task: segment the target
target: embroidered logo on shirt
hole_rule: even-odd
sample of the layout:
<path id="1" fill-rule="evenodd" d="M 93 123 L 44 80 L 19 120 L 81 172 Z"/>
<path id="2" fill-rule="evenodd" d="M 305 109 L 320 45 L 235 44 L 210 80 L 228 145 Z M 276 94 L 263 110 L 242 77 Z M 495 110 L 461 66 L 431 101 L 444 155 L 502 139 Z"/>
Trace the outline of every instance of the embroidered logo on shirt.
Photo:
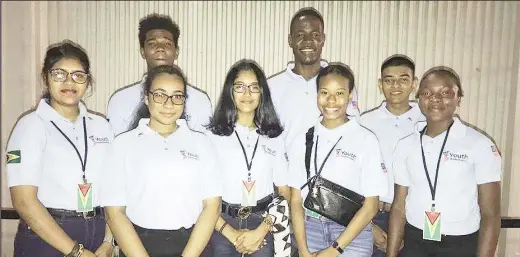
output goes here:
<path id="1" fill-rule="evenodd" d="M 286 161 L 289 161 L 288 155 L 289 154 L 285 153 L 284 154 Z"/>
<path id="2" fill-rule="evenodd" d="M 98 143 L 109 143 L 109 141 L 108 137 L 102 137 L 104 138 L 97 137 L 93 135 L 88 138 L 91 139 L 94 144 L 94 145 Z"/>
<path id="3" fill-rule="evenodd" d="M 344 151 L 341 149 L 336 149 L 336 157 L 340 157 L 352 159 L 350 160 L 355 161 L 357 156 L 353 153 L 350 153 L 346 151 Z"/>
<path id="4" fill-rule="evenodd" d="M 182 155 L 184 160 L 185 159 L 190 158 L 190 159 L 199 160 L 199 156 L 196 154 L 188 152 L 184 150 L 181 150 L 180 152 Z"/>
<path id="5" fill-rule="evenodd" d="M 381 163 L 381 167 L 383 171 L 383 173 L 387 173 L 387 171 L 386 167 L 384 163 Z"/>
<path id="6" fill-rule="evenodd" d="M 13 150 L 15 151 L 10 151 L 6 154 L 7 164 L 14 163 L 21 163 L 21 151 L 19 150 Z"/>
<path id="7" fill-rule="evenodd" d="M 459 161 L 467 161 L 468 157 L 466 154 L 456 153 L 451 153 L 450 151 L 447 151 L 443 152 L 445 162 L 446 161 L 450 160 Z"/>
<path id="8" fill-rule="evenodd" d="M 267 146 L 266 145 L 262 145 L 262 147 L 265 153 L 269 154 L 273 156 L 276 156 L 276 151 L 271 149 Z"/>
<path id="9" fill-rule="evenodd" d="M 497 148 L 495 148 L 497 147 L 493 145 L 492 144 L 491 149 L 495 157 L 500 157 L 500 154 Z"/>

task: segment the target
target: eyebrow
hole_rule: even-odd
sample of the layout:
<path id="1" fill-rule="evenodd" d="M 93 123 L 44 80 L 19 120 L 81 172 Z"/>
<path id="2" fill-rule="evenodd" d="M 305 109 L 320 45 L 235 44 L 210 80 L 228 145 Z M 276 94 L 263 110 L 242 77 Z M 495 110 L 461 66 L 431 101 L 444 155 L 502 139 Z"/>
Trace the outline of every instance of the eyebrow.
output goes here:
<path id="1" fill-rule="evenodd" d="M 236 81 L 232 83 L 235 85 L 238 84 L 246 84 L 244 82 L 240 81 Z M 252 82 L 251 84 L 259 84 L 259 83 L 257 80 L 256 82 Z"/>

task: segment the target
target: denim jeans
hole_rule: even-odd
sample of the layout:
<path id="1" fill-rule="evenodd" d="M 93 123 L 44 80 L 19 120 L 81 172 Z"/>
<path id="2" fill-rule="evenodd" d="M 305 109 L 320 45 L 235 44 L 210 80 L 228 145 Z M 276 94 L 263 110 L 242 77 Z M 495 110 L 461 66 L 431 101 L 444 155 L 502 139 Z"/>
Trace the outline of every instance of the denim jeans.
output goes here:
<path id="1" fill-rule="evenodd" d="M 85 248 L 93 252 L 95 252 L 102 242 L 105 234 L 106 223 L 103 215 L 88 219 L 81 217 L 67 217 L 55 218 L 56 221 L 66 234 L 74 240 L 84 245 Z M 14 257 L 34 257 L 38 256 L 43 257 L 63 257 L 64 255 L 43 240 L 22 220 L 20 220 L 14 243 Z"/>
<path id="2" fill-rule="evenodd" d="M 345 227 L 335 222 L 324 217 L 316 218 L 308 216 L 305 216 L 305 224 L 307 244 L 310 252 L 317 252 L 330 247 L 335 240 L 344 232 Z M 344 254 L 338 255 L 341 257 L 371 257 L 373 250 L 373 246 L 372 225 L 368 224 L 361 232 L 344 250 Z"/>
<path id="3" fill-rule="evenodd" d="M 389 214 L 388 212 L 383 211 L 379 211 L 374 218 L 373 221 L 376 225 L 380 227 L 383 231 L 388 232 Z M 381 251 L 374 245 L 373 249 L 373 253 L 372 257 L 386 257 L 386 253 Z"/>
<path id="4" fill-rule="evenodd" d="M 214 257 L 241 257 L 242 255 L 236 251 L 235 246 L 230 242 L 222 235 L 215 230 L 211 239 L 211 244 L 213 249 Z M 247 229 L 252 230 L 258 227 L 262 222 L 263 218 L 261 217 L 261 213 L 252 213 L 247 219 L 243 220 L 239 218 L 233 218 L 227 214 L 221 213 L 222 217 L 228 224 L 228 226 L 231 226 L 236 229 Z M 265 238 L 268 244 L 256 252 L 250 255 L 243 255 L 246 257 L 271 257 L 274 255 L 273 238 L 269 232 Z"/>

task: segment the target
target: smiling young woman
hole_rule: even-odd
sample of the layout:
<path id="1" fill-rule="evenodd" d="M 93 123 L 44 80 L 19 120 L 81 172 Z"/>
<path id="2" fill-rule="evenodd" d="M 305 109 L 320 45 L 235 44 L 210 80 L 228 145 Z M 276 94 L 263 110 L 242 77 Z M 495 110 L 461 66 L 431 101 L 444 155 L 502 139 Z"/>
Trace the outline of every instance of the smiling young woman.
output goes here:
<path id="1" fill-rule="evenodd" d="M 497 148 L 491 140 L 476 130 L 464 124 L 454 115 L 463 95 L 459 76 L 452 69 L 445 67 L 434 67 L 425 73 L 420 83 L 417 95 L 421 111 L 426 118 L 426 122 L 419 122 L 416 126 L 414 134 L 400 141 L 396 148 L 394 160 L 395 184 L 395 196 L 390 215 L 387 252 L 389 257 L 398 256 L 400 242 L 404 238 L 404 247 L 399 256 L 408 257 L 439 256 L 454 257 L 493 256 L 497 246 L 500 227 L 500 198 L 501 158 Z"/>
<path id="2" fill-rule="evenodd" d="M 221 167 L 224 189 L 223 197 L 222 212 L 216 224 L 212 242 L 215 257 L 225 256 L 238 257 L 244 254 L 255 257 L 272 257 L 274 253 L 273 248 L 273 237 L 270 233 L 269 220 L 264 219 L 263 214 L 277 193 L 288 199 L 289 195 L 289 190 L 286 184 L 287 174 L 287 161 L 285 155 L 284 141 L 281 135 L 283 131 L 271 100 L 270 93 L 265 75 L 259 66 L 252 60 L 241 60 L 232 66 L 226 77 L 219 101 L 209 127 L 208 134 L 218 150 L 218 160 Z M 246 208 L 250 208 L 250 212 L 247 216 L 240 212 Z"/>
<path id="3" fill-rule="evenodd" d="M 109 124 L 103 117 L 90 113 L 81 101 L 92 80 L 90 64 L 87 54 L 79 45 L 69 40 L 48 47 L 42 69 L 42 77 L 46 90 L 35 111 L 21 118 L 14 128 L 7 146 L 7 182 L 10 189 L 13 205 L 21 217 L 14 245 L 14 256 L 47 256 L 51 257 L 74 256 L 82 252 L 82 257 L 95 256 L 110 256 L 113 247 L 111 234 L 105 223 L 103 210 L 100 205 L 99 189 L 103 158 L 114 136 Z"/>
<path id="4" fill-rule="evenodd" d="M 313 256 L 371 257 L 372 252 L 372 226 L 370 222 L 377 212 L 379 195 L 385 195 L 387 191 L 387 181 L 386 172 L 380 156 L 379 144 L 374 134 L 367 129 L 361 126 L 355 116 L 347 116 L 346 109 L 351 99 L 355 84 L 353 72 L 345 64 L 332 64 L 320 70 L 316 81 L 318 94 L 317 99 L 317 105 L 322 115 L 315 124 L 307 133 L 301 134 L 296 138 L 300 143 L 293 143 L 289 153 L 289 169 L 290 177 L 288 181 L 291 188 L 291 215 L 294 232 L 300 256 L 304 257 Z M 312 210 L 309 204 L 318 194 L 317 188 L 315 184 L 318 178 L 323 178 L 335 184 L 334 188 L 341 188 L 341 192 L 348 191 L 357 199 L 365 199 L 355 207 L 337 206 L 331 208 L 352 208 L 352 216 L 348 221 L 325 218 L 333 216 L 330 211 L 343 211 L 326 209 L 320 214 Z"/>

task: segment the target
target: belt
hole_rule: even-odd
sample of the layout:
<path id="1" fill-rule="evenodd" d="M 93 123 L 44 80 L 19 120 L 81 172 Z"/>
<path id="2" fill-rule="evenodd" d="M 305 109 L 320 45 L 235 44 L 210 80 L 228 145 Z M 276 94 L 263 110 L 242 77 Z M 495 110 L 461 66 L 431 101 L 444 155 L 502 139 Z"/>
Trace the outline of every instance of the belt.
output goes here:
<path id="1" fill-rule="evenodd" d="M 84 212 L 79 212 L 71 210 L 60 209 L 48 208 L 47 209 L 50 215 L 56 218 L 73 217 L 81 217 L 85 219 L 88 219 L 103 215 L 105 210 L 101 207 L 96 207 L 92 210 L 94 211 Z"/>
<path id="2" fill-rule="evenodd" d="M 256 206 L 243 206 L 236 204 L 230 204 L 224 201 L 222 201 L 222 213 L 228 214 L 229 215 L 234 218 L 246 219 L 248 218 L 250 214 L 265 211 L 274 198 L 272 195 L 270 195 L 263 198 L 258 201 Z"/>
<path id="3" fill-rule="evenodd" d="M 379 201 L 379 211 L 390 212 L 391 208 L 391 204 L 390 203 L 382 202 L 384 201 Z"/>

